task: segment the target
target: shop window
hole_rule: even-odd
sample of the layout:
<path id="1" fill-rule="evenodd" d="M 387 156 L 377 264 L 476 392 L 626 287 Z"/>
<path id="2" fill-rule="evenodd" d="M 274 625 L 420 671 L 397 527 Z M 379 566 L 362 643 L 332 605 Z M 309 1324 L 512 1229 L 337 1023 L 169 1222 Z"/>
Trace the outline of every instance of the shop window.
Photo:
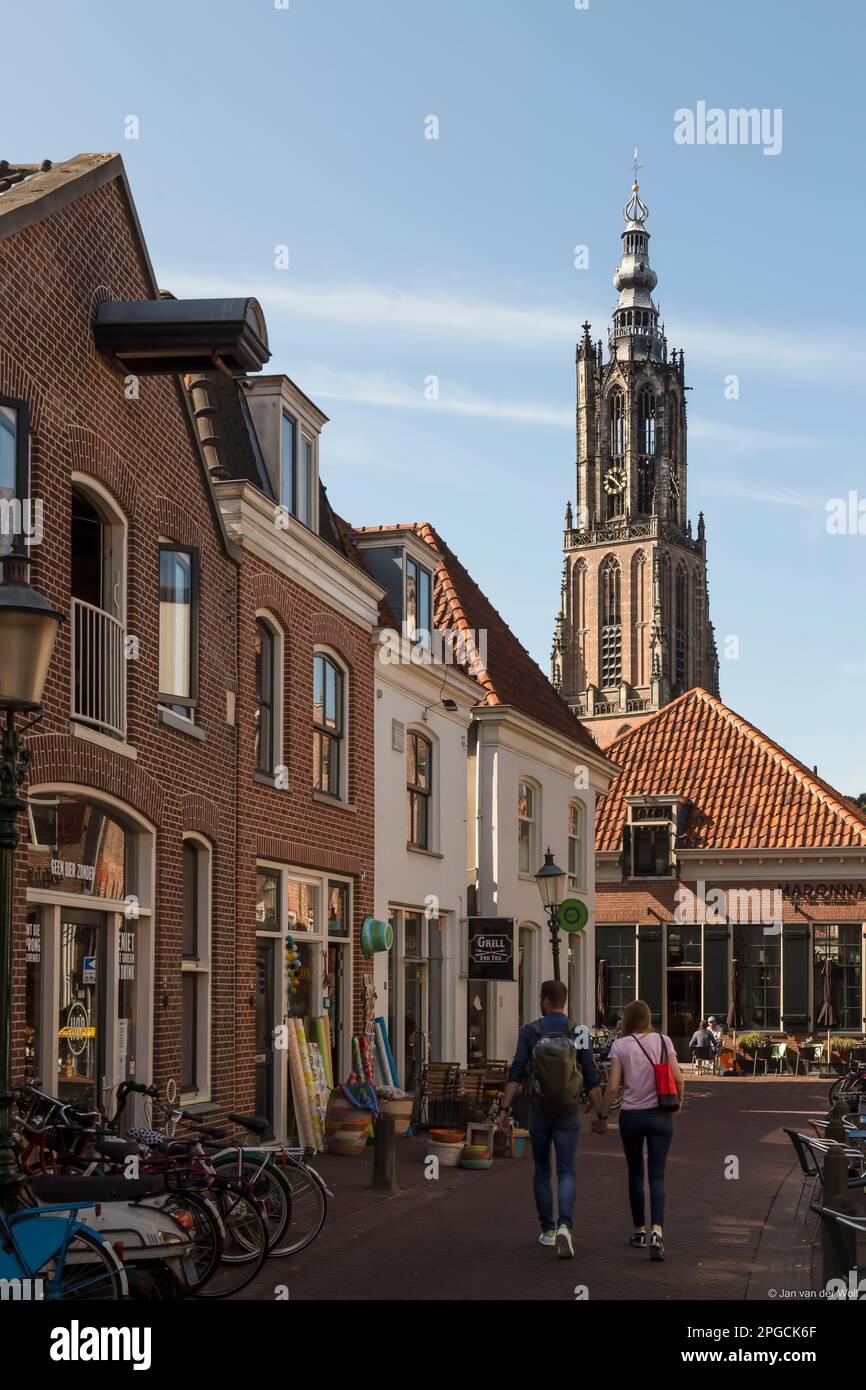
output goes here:
<path id="1" fill-rule="evenodd" d="M 520 1027 L 538 1017 L 538 1007 L 536 973 L 536 944 L 538 937 L 536 930 L 533 926 L 520 926 L 518 934 L 518 1026 Z"/>
<path id="2" fill-rule="evenodd" d="M 320 889 L 318 882 L 308 882 L 301 879 L 289 878 L 287 885 L 287 926 L 290 933 L 317 933 L 318 929 L 319 899 Z"/>
<path id="3" fill-rule="evenodd" d="M 42 1042 L 40 1034 L 42 974 L 42 914 L 38 908 L 29 908 L 27 912 L 25 966 L 24 1074 L 25 1082 L 34 1082 L 41 1074 L 39 1055 Z"/>
<path id="4" fill-rule="evenodd" d="M 192 719 L 197 701 L 198 558 L 195 549 L 165 543 L 159 546 L 159 701 L 174 713 Z"/>
<path id="5" fill-rule="evenodd" d="M 574 801 L 569 804 L 568 817 L 568 861 L 569 889 L 576 889 L 583 886 L 584 872 L 584 831 L 585 811 L 582 802 Z"/>
<path id="6" fill-rule="evenodd" d="M 347 883 L 342 882 L 328 881 L 328 909 L 327 932 L 329 937 L 349 938 L 351 934 L 351 924 L 349 916 L 349 888 Z"/>
<path id="7" fill-rule="evenodd" d="M 610 927 L 597 926 L 596 934 L 596 1022 L 614 1030 L 622 1016 L 626 1005 L 634 999 L 636 994 L 636 932 L 634 926 Z"/>
<path id="8" fill-rule="evenodd" d="M 538 788 L 528 781 L 521 781 L 518 785 L 518 869 L 521 874 L 531 875 L 535 873 L 539 862 L 538 845 Z"/>
<path id="9" fill-rule="evenodd" d="M 781 937 L 767 935 L 762 925 L 740 925 L 735 928 L 735 954 L 738 964 L 738 987 L 741 1019 L 743 1029 L 766 1030 L 779 1030 L 781 1022 Z"/>
<path id="10" fill-rule="evenodd" d="M 407 841 L 412 848 L 430 849 L 432 786 L 432 767 L 433 753 L 431 741 L 419 732 L 410 731 L 407 742 Z"/>
<path id="11" fill-rule="evenodd" d="M 182 905 L 181 924 L 182 966 L 181 989 L 183 1011 L 181 1033 L 181 1094 L 187 1098 L 204 1099 L 209 1097 L 210 1088 L 211 928 L 211 851 L 205 841 L 187 836 L 182 847 Z"/>
<path id="12" fill-rule="evenodd" d="M 22 541 L 23 504 L 29 493 L 29 474 L 28 407 L 26 402 L 0 396 L 0 504 L 7 504 L 3 509 L 3 525 L 0 529 L 0 555 L 8 554 L 16 543 Z"/>
<path id="13" fill-rule="evenodd" d="M 829 924 L 816 922 L 813 927 L 814 935 L 814 1017 L 818 1015 L 824 995 L 824 966 L 827 959 L 832 962 L 831 985 L 833 1006 L 837 1021 L 835 1027 L 840 1031 L 862 1032 L 861 982 L 862 978 L 862 929 L 860 923 Z"/>
<path id="14" fill-rule="evenodd" d="M 332 657 L 321 651 L 314 655 L 313 672 L 313 789 L 338 798 L 345 798 L 344 714 L 345 706 L 345 673 Z"/>
<path id="15" fill-rule="evenodd" d="M 56 888 L 64 892 L 119 901 L 124 900 L 134 879 L 137 837 L 129 832 L 125 823 L 118 814 L 103 806 L 72 795 L 39 793 L 29 797 L 28 888 Z"/>

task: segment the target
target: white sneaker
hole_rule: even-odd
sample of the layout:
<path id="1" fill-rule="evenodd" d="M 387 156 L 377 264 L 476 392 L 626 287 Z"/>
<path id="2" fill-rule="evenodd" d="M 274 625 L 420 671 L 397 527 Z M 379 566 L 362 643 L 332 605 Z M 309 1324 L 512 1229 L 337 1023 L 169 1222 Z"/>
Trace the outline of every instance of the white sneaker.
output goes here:
<path id="1" fill-rule="evenodd" d="M 542 1231 L 539 1237 L 539 1244 L 548 1247 L 553 1247 L 556 1242 L 556 1233 L 553 1227 Z"/>
<path id="2" fill-rule="evenodd" d="M 558 1258 L 574 1258 L 574 1252 L 570 1228 L 561 1222 L 555 1234 L 555 1243 L 556 1253 Z"/>

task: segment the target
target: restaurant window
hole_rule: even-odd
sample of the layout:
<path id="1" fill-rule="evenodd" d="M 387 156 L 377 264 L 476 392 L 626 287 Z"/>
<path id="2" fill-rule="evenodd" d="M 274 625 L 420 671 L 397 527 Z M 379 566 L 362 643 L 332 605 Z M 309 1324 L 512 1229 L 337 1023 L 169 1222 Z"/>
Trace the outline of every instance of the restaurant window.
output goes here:
<path id="1" fill-rule="evenodd" d="M 257 619 L 255 636 L 255 767 L 261 772 L 272 773 L 274 765 L 274 738 L 276 651 L 276 639 L 272 629 L 263 619 Z"/>
<path id="2" fill-rule="evenodd" d="M 636 933 L 634 926 L 596 927 L 596 1022 L 614 1030 L 623 1014 L 626 1005 L 634 999 L 636 994 Z"/>
<path id="3" fill-rule="evenodd" d="M 836 1018 L 834 1027 L 841 1031 L 861 1032 L 863 1019 L 861 987 L 862 977 L 862 929 L 860 923 L 829 924 L 815 922 L 814 927 L 814 1003 L 813 1016 L 817 1019 L 824 998 L 824 962 L 829 958 L 832 963 L 831 983 L 833 1008 Z"/>
<path id="4" fill-rule="evenodd" d="M 430 635 L 432 628 L 432 582 L 431 573 L 411 557 L 407 557 L 406 566 L 406 635 L 412 640 L 426 646 L 430 646 Z"/>
<path id="5" fill-rule="evenodd" d="M 763 925 L 741 925 L 736 926 L 735 951 L 738 963 L 738 987 L 742 1027 L 746 1029 L 765 1030 L 779 1030 L 781 1022 L 781 941 L 779 937 L 766 934 Z"/>
<path id="6" fill-rule="evenodd" d="M 518 868 L 520 873 L 529 875 L 534 874 L 538 866 L 537 833 L 538 801 L 538 789 L 529 781 L 521 781 L 518 785 Z"/>
<path id="7" fill-rule="evenodd" d="M 28 408 L 26 402 L 0 396 L 0 504 L 6 503 L 0 512 L 0 555 L 8 554 L 16 541 L 21 541 L 24 503 L 29 491 L 28 472 Z"/>
<path id="8" fill-rule="evenodd" d="M 574 801 L 569 804 L 568 817 L 568 863 L 569 889 L 577 889 L 583 885 L 584 867 L 584 808 L 581 802 Z"/>
<path id="9" fill-rule="evenodd" d="M 313 673 L 313 785 L 315 789 L 335 797 L 344 797 L 345 760 L 343 754 L 345 692 L 345 673 L 332 657 L 319 651 L 314 656 Z"/>
<path id="10" fill-rule="evenodd" d="M 196 701 L 197 664 L 196 660 L 197 640 L 198 571 L 197 552 L 190 548 L 161 543 L 159 550 L 160 576 L 159 599 L 159 701 L 175 713 L 191 719 Z"/>
<path id="11" fill-rule="evenodd" d="M 204 1099 L 210 1096 L 210 1015 L 211 999 L 210 982 L 211 926 L 211 850 L 202 839 L 186 837 L 182 849 L 182 910 L 181 921 L 182 971 L 181 988 L 182 1002 L 180 1090 L 187 1098 Z"/>
<path id="12" fill-rule="evenodd" d="M 407 742 L 407 841 L 413 848 L 430 849 L 432 773 L 432 746 L 430 740 L 418 732 L 410 731 Z"/>

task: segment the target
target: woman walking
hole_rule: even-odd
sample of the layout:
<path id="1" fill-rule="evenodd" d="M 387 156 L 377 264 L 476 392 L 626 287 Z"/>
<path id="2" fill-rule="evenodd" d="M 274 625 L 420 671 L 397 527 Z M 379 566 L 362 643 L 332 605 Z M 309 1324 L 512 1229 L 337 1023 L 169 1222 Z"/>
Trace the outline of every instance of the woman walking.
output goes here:
<path id="1" fill-rule="evenodd" d="M 611 1065 L 609 1081 L 604 1094 L 602 1117 L 607 1118 L 612 1101 L 623 1087 L 623 1097 L 619 1117 L 619 1128 L 628 1168 L 629 1197 L 635 1229 L 629 1243 L 636 1248 L 649 1250 L 651 1260 L 664 1260 L 663 1229 L 665 1202 L 665 1166 L 672 1137 L 673 1110 L 660 1106 L 655 1067 L 660 1063 L 669 1062 L 680 1107 L 683 1099 L 683 1077 L 671 1039 L 652 1030 L 650 1007 L 643 1001 L 637 1000 L 626 1005 L 622 1020 L 622 1034 L 612 1045 L 609 1057 Z M 645 1220 L 645 1194 L 644 1151 L 645 1147 L 650 1193 L 651 1232 L 648 1238 Z"/>

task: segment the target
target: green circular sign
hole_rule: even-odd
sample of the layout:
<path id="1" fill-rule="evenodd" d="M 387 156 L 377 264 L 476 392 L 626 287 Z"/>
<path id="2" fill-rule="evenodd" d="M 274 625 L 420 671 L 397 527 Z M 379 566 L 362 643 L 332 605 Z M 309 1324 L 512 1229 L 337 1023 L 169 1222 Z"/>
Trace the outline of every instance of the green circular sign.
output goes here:
<path id="1" fill-rule="evenodd" d="M 561 930 L 567 933 L 578 933 L 584 929 L 588 921 L 589 913 L 587 906 L 581 899 L 571 898 L 563 901 L 557 910 L 557 922 Z"/>

